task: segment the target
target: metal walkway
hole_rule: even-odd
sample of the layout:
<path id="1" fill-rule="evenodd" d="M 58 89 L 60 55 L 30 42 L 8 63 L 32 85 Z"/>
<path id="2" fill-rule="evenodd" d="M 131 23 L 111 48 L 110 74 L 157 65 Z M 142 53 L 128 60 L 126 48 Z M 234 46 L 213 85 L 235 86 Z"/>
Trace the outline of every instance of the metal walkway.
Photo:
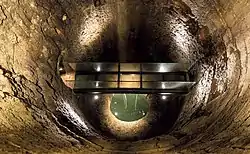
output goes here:
<path id="1" fill-rule="evenodd" d="M 189 92 L 192 87 L 196 82 L 189 82 L 188 71 L 188 66 L 177 63 L 100 63 L 90 62 L 86 63 L 69 63 L 69 65 L 75 72 L 75 81 L 67 81 L 75 85 L 73 89 L 75 93 L 139 93 L 178 93 L 185 94 Z"/>

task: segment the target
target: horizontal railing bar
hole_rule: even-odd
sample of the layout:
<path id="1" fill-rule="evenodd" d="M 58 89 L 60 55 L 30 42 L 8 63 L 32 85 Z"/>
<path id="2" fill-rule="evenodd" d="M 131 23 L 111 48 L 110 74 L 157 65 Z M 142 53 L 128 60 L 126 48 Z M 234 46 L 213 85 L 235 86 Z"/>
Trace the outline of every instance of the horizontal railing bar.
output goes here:
<path id="1" fill-rule="evenodd" d="M 79 75 L 107 75 L 105 74 L 110 75 L 116 75 L 120 73 L 117 71 L 98 71 L 100 72 L 92 71 L 78 71 L 74 74 Z M 142 72 L 142 75 L 166 75 L 170 74 L 173 75 L 171 74 L 176 75 L 186 75 L 187 72 L 183 71 L 178 71 L 180 72 Z M 120 75 L 123 74 L 131 74 L 138 75 L 136 74 L 140 75 L 140 71 L 135 72 L 133 71 L 122 71 L 121 70 Z"/>
<path id="2" fill-rule="evenodd" d="M 146 83 L 184 83 L 195 84 L 195 82 L 185 81 L 121 81 L 119 82 L 124 82 L 139 83 L 141 82 Z M 84 82 L 93 83 L 97 82 L 102 83 L 108 83 L 117 82 L 117 80 L 113 81 L 96 81 L 88 80 L 90 81 L 86 81 Z M 64 81 L 71 82 L 75 82 L 75 80 L 66 80 Z"/>
<path id="3" fill-rule="evenodd" d="M 74 64 L 120 64 L 118 63 L 123 64 L 139 64 L 137 65 L 144 64 L 178 64 L 179 65 L 180 64 L 185 65 L 185 63 L 179 63 L 171 62 L 167 63 L 155 62 L 147 62 L 143 63 L 137 62 L 81 62 L 77 63 L 71 62 L 65 62 L 63 63 Z"/>
<path id="4" fill-rule="evenodd" d="M 152 89 L 146 88 L 148 89 L 138 88 L 106 88 L 102 89 L 74 89 L 72 90 L 76 93 L 181 93 L 185 94 L 189 92 L 188 91 L 187 89 L 177 89 L 179 90 L 173 89 Z"/>

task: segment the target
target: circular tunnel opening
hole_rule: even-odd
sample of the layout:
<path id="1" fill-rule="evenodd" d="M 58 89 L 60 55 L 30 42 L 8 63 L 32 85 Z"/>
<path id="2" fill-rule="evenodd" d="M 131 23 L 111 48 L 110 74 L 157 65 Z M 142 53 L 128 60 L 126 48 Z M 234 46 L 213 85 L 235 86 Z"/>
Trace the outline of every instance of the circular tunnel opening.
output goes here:
<path id="1" fill-rule="evenodd" d="M 185 0 L 153 1 L 140 0 L 111 1 L 107 0 L 105 4 L 92 6 L 90 1 L 56 1 L 60 6 L 52 1 L 28 3 L 32 1 L 19 1 L 18 6 L 8 1 L 1 4 L 0 13 L 1 49 L 4 58 L 0 59 L 0 90 L 1 104 L 0 109 L 2 122 L 1 129 L 6 138 L 7 142 L 3 142 L 3 149 L 20 150 L 23 146 L 29 149 L 45 146 L 49 149 L 53 146 L 62 147 L 62 145 L 73 146 L 78 143 L 68 141 L 68 137 L 72 137 L 78 141 L 82 141 L 79 136 L 90 140 L 106 149 L 136 152 L 150 149 L 152 153 L 158 150 L 177 150 L 193 153 L 215 153 L 236 151 L 240 153 L 245 150 L 249 149 L 249 118 L 248 114 L 249 106 L 249 51 L 248 1 L 189 1 Z M 123 133 L 115 131 L 115 126 L 120 129 L 125 127 L 124 123 L 118 126 L 118 121 L 111 121 L 107 118 L 105 123 L 97 118 L 106 117 L 110 112 L 110 106 L 106 106 L 107 115 L 101 116 L 100 112 L 103 107 L 104 102 L 110 102 L 110 96 L 76 96 L 80 99 L 75 100 L 71 98 L 72 94 L 61 82 L 59 76 L 55 75 L 56 62 L 60 54 L 66 62 L 106 61 L 151 62 L 169 62 L 188 63 L 190 67 L 190 79 L 198 82 L 190 93 L 182 97 L 154 95 L 150 96 L 148 102 L 152 102 L 147 115 L 136 121 L 141 121 L 143 125 L 128 129 Z M 59 65 L 58 73 L 70 80 L 74 74 L 63 71 L 63 66 Z M 145 130 L 145 134 L 133 134 L 129 136 L 124 136 L 127 132 L 131 132 L 135 130 Z M 90 124 L 98 134 L 89 137 Z M 152 108 L 156 110 L 158 114 L 150 114 Z M 155 120 L 147 122 L 141 119 L 151 118 Z M 125 142 L 133 137 L 136 142 Z M 30 111 L 34 111 L 28 121 L 22 120 L 30 117 Z M 114 128 L 104 129 L 111 126 L 107 124 L 115 124 Z M 35 141 L 42 144 L 38 147 L 34 145 Z M 19 102 L 23 102 L 28 106 L 22 107 Z M 72 87 L 69 81 L 66 86 Z M 35 140 L 39 136 L 43 136 L 39 140 Z M 20 21 L 21 24 L 12 24 Z M 28 122 L 30 127 L 25 127 Z M 32 12 L 37 12 L 34 16 Z M 23 11 L 27 9 L 31 11 Z M 27 137 L 29 141 L 25 141 Z M 122 137 L 123 141 L 119 141 Z"/>

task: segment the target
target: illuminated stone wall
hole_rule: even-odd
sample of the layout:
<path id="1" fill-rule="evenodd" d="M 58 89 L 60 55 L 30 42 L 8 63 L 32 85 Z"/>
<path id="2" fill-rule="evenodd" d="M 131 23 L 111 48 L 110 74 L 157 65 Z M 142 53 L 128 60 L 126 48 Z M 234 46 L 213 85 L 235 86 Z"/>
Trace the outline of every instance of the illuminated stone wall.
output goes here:
<path id="1" fill-rule="evenodd" d="M 218 1 L 208 0 L 184 1 L 174 0 L 137 1 L 127 0 L 124 4 L 124 11 L 127 7 L 143 16 L 140 21 L 141 25 L 134 26 L 133 32 L 137 35 L 143 36 L 139 42 L 145 42 L 140 44 L 136 48 L 131 45 L 132 49 L 146 51 L 145 56 L 157 50 L 168 59 L 177 62 L 189 62 L 198 73 L 196 77 L 198 83 L 191 93 L 187 96 L 179 117 L 169 134 L 134 143 L 124 141 L 94 140 L 90 141 L 83 136 L 96 136 L 94 129 L 89 126 L 78 108 L 76 98 L 72 96 L 70 89 L 65 86 L 57 73 L 58 60 L 62 56 L 65 60 L 73 61 L 97 60 L 99 53 L 102 57 L 103 50 L 117 52 L 118 37 L 117 33 L 117 1 L 107 0 L 105 6 L 93 7 L 92 1 L 68 0 L 63 1 L 33 0 L 0 0 L 0 149 L 0 153 L 18 152 L 23 153 L 50 153 L 54 152 L 61 153 L 107 153 L 111 151 L 119 153 L 127 151 L 132 152 L 139 151 L 146 153 L 249 153 L 250 145 L 249 83 L 250 79 L 249 68 L 249 53 L 250 35 L 249 26 L 250 18 L 249 14 L 250 6 L 248 0 L 222 0 Z M 129 24 L 131 20 L 139 18 L 130 13 L 125 23 Z"/>

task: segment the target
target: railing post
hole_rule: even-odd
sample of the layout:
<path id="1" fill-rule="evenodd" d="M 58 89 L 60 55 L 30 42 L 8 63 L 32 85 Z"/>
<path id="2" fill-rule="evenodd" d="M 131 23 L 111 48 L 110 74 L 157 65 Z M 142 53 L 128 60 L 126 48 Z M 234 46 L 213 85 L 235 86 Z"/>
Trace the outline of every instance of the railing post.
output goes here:
<path id="1" fill-rule="evenodd" d="M 120 67 L 120 62 L 118 62 L 118 82 L 117 86 L 118 84 L 118 88 L 120 88 L 120 74 L 121 76 Z"/>
<path id="2" fill-rule="evenodd" d="M 141 85 L 143 84 L 142 79 L 142 63 L 140 63 L 140 88 L 144 87 Z"/>

